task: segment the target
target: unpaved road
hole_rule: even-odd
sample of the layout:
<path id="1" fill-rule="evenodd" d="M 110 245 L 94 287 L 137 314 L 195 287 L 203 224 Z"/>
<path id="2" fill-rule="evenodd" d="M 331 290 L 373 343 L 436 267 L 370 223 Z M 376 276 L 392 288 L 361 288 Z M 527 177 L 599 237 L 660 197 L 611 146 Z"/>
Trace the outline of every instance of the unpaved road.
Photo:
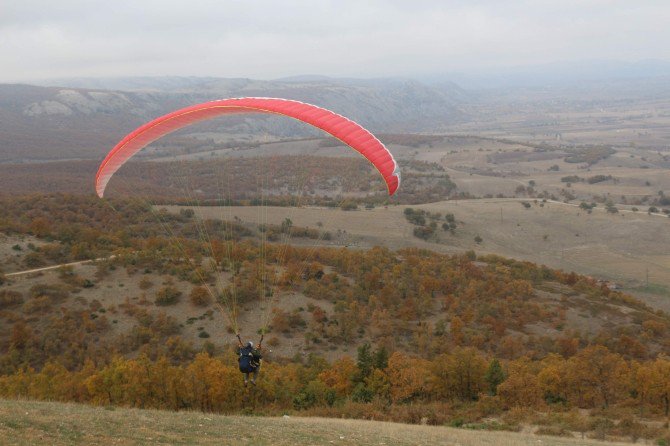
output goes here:
<path id="1" fill-rule="evenodd" d="M 11 277 L 25 275 L 57 269 L 64 267 L 81 265 L 91 263 L 108 259 L 109 258 L 98 258 L 96 259 L 86 260 L 56 265 L 27 270 L 5 274 L 5 277 Z M 114 258 L 114 256 L 110 256 L 109 259 Z"/>

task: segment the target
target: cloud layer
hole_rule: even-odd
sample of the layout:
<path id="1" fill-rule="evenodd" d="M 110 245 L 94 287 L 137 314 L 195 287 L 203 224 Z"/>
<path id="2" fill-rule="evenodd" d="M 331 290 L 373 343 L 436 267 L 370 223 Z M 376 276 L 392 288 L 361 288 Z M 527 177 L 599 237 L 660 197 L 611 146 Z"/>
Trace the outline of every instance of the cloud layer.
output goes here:
<path id="1" fill-rule="evenodd" d="M 0 82 L 25 81 L 55 77 L 173 75 L 270 78 L 312 73 L 340 76 L 370 77 L 387 76 L 421 76 L 454 71 L 485 71 L 507 66 L 548 63 L 559 60 L 602 59 L 635 60 L 651 58 L 670 59 L 670 3 L 664 0 L 639 2 L 612 0 L 443 1 L 355 0 L 312 1 L 222 0 L 160 1 L 156 0 L 99 2 L 80 0 L 27 0 L 12 2 L 6 0 L 0 6 Z"/>

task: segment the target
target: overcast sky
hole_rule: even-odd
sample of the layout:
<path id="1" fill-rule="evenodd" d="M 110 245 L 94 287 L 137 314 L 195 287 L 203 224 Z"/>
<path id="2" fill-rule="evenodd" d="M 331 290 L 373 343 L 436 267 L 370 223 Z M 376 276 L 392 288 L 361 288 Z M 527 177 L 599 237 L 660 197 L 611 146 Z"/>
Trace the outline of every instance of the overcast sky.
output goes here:
<path id="1" fill-rule="evenodd" d="M 607 59 L 634 61 L 648 58 L 670 60 L 670 1 L 598 0 L 457 1 L 437 0 L 389 1 L 345 0 L 329 1 L 253 0 L 115 0 L 100 2 L 89 0 L 0 0 L 0 82 L 18 82 L 57 77 L 185 75 L 270 79 L 301 74 L 360 77 L 423 76 L 452 72 L 480 72 L 505 67 L 587 59 Z"/>

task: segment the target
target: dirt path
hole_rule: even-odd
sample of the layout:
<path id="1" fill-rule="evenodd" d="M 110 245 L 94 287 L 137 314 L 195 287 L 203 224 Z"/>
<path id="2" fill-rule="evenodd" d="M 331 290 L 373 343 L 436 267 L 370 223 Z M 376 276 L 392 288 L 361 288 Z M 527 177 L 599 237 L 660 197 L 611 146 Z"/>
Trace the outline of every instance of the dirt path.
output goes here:
<path id="1" fill-rule="evenodd" d="M 52 270 L 57 269 L 64 267 L 81 265 L 114 258 L 116 256 L 112 256 L 105 258 L 99 258 L 68 263 L 56 265 L 27 270 L 5 274 L 5 277 L 11 277 Z"/>

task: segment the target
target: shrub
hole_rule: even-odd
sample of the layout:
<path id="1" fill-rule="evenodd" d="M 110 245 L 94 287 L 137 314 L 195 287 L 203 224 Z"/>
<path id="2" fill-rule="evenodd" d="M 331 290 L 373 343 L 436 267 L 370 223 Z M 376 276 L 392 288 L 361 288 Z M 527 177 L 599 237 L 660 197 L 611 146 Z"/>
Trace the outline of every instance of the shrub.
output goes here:
<path id="1" fill-rule="evenodd" d="M 559 426 L 545 426 L 538 428 L 535 432 L 536 435 L 557 436 L 565 437 L 566 436 L 572 436 L 572 433 L 564 428 Z"/>
<path id="2" fill-rule="evenodd" d="M 645 425 L 630 416 L 623 417 L 615 428 L 616 434 L 629 437 L 633 443 L 636 443 L 639 438 L 645 436 Z"/>
<path id="3" fill-rule="evenodd" d="M 20 292 L 13 291 L 9 290 L 5 290 L 0 293 L 0 309 L 3 309 L 22 304 L 24 300 Z"/>
<path id="4" fill-rule="evenodd" d="M 186 219 L 189 219 L 194 217 L 195 213 L 193 209 L 187 208 L 189 209 L 181 209 L 180 212 L 180 216 Z"/>
<path id="5" fill-rule="evenodd" d="M 568 183 L 574 183 L 579 182 L 583 180 L 581 177 L 574 175 L 570 175 L 572 176 L 566 176 L 561 178 L 561 182 Z"/>
<path id="6" fill-rule="evenodd" d="M 618 213 L 618 209 L 616 207 L 612 202 L 608 201 L 605 206 L 607 212 L 610 213 Z"/>
<path id="7" fill-rule="evenodd" d="M 139 283 L 139 288 L 142 290 L 146 290 L 152 287 L 153 285 L 153 283 L 147 278 L 145 277 L 141 279 Z"/>
<path id="8" fill-rule="evenodd" d="M 67 298 L 69 294 L 69 290 L 67 286 L 59 284 L 50 285 L 46 284 L 38 284 L 30 288 L 31 297 L 36 298 L 38 297 L 47 296 L 52 299 L 53 302 L 58 302 L 63 300 Z"/>
<path id="9" fill-rule="evenodd" d="M 290 328 L 295 329 L 301 327 L 305 327 L 306 323 L 304 319 L 298 312 L 293 312 L 289 317 L 288 323 L 289 323 Z"/>
<path id="10" fill-rule="evenodd" d="M 50 309 L 52 304 L 52 299 L 48 296 L 41 296 L 32 299 L 26 303 L 23 307 L 23 311 L 28 314 L 39 313 L 43 313 Z"/>
<path id="11" fill-rule="evenodd" d="M 582 201 L 579 206 L 580 208 L 589 212 L 594 208 L 597 206 L 595 205 L 597 204 L 593 203 L 590 204 L 583 201 Z"/>
<path id="12" fill-rule="evenodd" d="M 65 267 L 59 268 L 59 278 L 64 282 L 75 287 L 84 287 L 86 280 L 75 273 L 71 266 L 67 266 Z"/>
<path id="13" fill-rule="evenodd" d="M 271 325 L 272 329 L 281 332 L 286 333 L 290 331 L 289 315 L 285 310 L 278 309 L 273 310 L 274 314 L 273 318 L 270 325 Z"/>
<path id="14" fill-rule="evenodd" d="M 182 293 L 173 286 L 168 285 L 160 289 L 156 294 L 155 304 L 161 306 L 173 305 L 177 303 Z"/>
<path id="15" fill-rule="evenodd" d="M 414 236 L 424 240 L 428 240 L 434 233 L 435 231 L 433 227 L 429 226 L 421 226 L 414 228 L 413 232 Z"/>
<path id="16" fill-rule="evenodd" d="M 667 328 L 666 324 L 658 320 L 654 320 L 650 319 L 643 322 L 642 325 L 643 329 L 655 336 L 661 336 L 665 332 Z"/>
<path id="17" fill-rule="evenodd" d="M 31 268 L 35 268 L 40 267 L 45 265 L 46 263 L 41 253 L 37 252 L 32 252 L 23 257 L 23 261 L 24 265 Z"/>
<path id="18" fill-rule="evenodd" d="M 614 426 L 614 422 L 606 418 L 598 417 L 591 421 L 590 429 L 594 432 L 589 437 L 600 440 L 605 440 L 607 435 Z"/>
<path id="19" fill-rule="evenodd" d="M 320 380 L 311 380 L 304 389 L 293 398 L 293 405 L 296 410 L 303 410 L 308 409 L 314 406 L 325 406 L 329 407 L 332 406 L 336 398 L 336 393 Z"/>
<path id="20" fill-rule="evenodd" d="M 345 211 L 357 210 L 358 209 L 358 205 L 354 202 L 349 200 L 346 200 L 341 203 L 340 208 Z"/>
<path id="21" fill-rule="evenodd" d="M 589 177 L 587 180 L 588 184 L 594 184 L 606 181 L 613 179 L 614 178 L 610 175 L 594 175 L 596 176 Z"/>
<path id="22" fill-rule="evenodd" d="M 209 292 L 204 286 L 198 286 L 193 288 L 189 296 L 189 300 L 194 306 L 198 306 L 203 307 L 210 305 L 212 301 L 212 298 Z"/>
<path id="23" fill-rule="evenodd" d="M 426 224 L 425 211 L 421 210 L 416 210 L 412 208 L 405 208 L 404 212 L 405 218 L 406 216 L 407 221 L 414 225 L 422 226 Z"/>
<path id="24" fill-rule="evenodd" d="M 352 400 L 355 402 L 367 403 L 371 402 L 374 396 L 374 392 L 363 383 L 358 383 L 354 389 L 352 395 Z"/>

